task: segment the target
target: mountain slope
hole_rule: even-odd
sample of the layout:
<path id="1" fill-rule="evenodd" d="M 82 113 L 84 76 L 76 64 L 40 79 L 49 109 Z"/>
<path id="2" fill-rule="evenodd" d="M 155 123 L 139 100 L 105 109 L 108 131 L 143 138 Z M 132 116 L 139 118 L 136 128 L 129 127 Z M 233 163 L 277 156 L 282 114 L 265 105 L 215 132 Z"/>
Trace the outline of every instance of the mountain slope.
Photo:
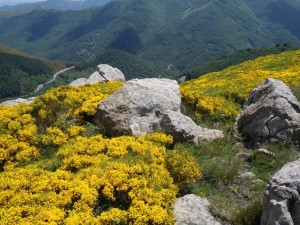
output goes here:
<path id="1" fill-rule="evenodd" d="M 184 101 L 195 109 L 196 109 L 196 114 L 201 115 L 213 114 L 219 117 L 228 117 L 234 118 L 240 112 L 242 105 L 252 90 L 267 78 L 271 78 L 280 79 L 289 86 L 290 86 L 296 97 L 300 98 L 299 86 L 300 88 L 300 67 L 299 63 L 300 57 L 300 49 L 279 54 L 270 55 L 247 61 L 241 64 L 233 66 L 221 71 L 209 73 L 194 80 L 191 80 L 181 85 L 181 91 Z"/>
<path id="2" fill-rule="evenodd" d="M 61 59 L 72 61 L 89 59 L 100 52 L 110 49 L 117 49 L 131 53 L 150 61 L 163 68 L 172 68 L 177 72 L 203 63 L 240 49 L 251 48 L 270 47 L 283 42 L 299 43 L 299 38 L 294 23 L 286 27 L 285 22 L 275 21 L 272 17 L 273 13 L 278 13 L 278 8 L 274 7 L 274 1 L 270 0 L 263 4 L 256 0 L 235 0 L 231 1 L 215 0 L 124 0 L 120 1 L 113 1 L 102 7 L 80 11 L 80 16 L 74 11 L 36 10 L 17 14 L 11 13 L 0 16 L 0 42 L 10 46 L 32 52 L 52 58 Z M 295 12 L 300 9 L 299 4 L 291 4 L 297 0 L 279 0 L 287 5 L 287 12 L 292 6 Z"/>
<path id="3" fill-rule="evenodd" d="M 65 68 L 65 64 L 63 62 L 47 60 L 48 59 L 41 59 L 23 52 L 3 46 L 0 46 L 0 100 L 9 97 L 15 97 L 19 96 L 33 92 L 37 85 L 46 81 L 50 78 L 53 73 L 63 68 Z"/>
<path id="4" fill-rule="evenodd" d="M 274 54 L 278 54 L 287 51 L 295 50 L 299 48 L 297 48 L 287 43 L 285 43 L 281 45 L 279 44 L 272 48 L 253 49 L 249 48 L 244 50 L 240 50 L 235 52 L 234 53 L 229 55 L 223 56 L 217 59 L 188 70 L 182 75 L 179 77 L 186 76 L 186 80 L 195 79 L 202 75 L 212 72 L 220 71 L 225 69 L 231 66 L 243 63 L 244 62 L 249 60 L 253 60 L 259 57 Z"/>
<path id="5" fill-rule="evenodd" d="M 86 0 L 82 1 L 64 0 L 49 0 L 45 1 L 19 4 L 11 6 L 3 5 L 5 6 L 0 7 L 0 11 L 6 11 L 21 10 L 33 8 L 55 9 L 62 10 L 80 10 L 91 7 L 101 6 L 111 1 L 112 0 Z"/>
<path id="6" fill-rule="evenodd" d="M 158 69 L 152 64 L 147 61 L 140 58 L 130 53 L 118 50 L 109 50 L 99 54 L 90 61 L 76 64 L 77 70 L 81 71 L 90 68 L 94 70 L 98 64 L 108 64 L 121 70 L 124 74 L 127 80 L 137 78 L 141 78 L 158 77 L 161 75 L 165 76 L 171 74 L 171 71 L 166 71 L 168 70 L 163 71 L 162 68 Z"/>

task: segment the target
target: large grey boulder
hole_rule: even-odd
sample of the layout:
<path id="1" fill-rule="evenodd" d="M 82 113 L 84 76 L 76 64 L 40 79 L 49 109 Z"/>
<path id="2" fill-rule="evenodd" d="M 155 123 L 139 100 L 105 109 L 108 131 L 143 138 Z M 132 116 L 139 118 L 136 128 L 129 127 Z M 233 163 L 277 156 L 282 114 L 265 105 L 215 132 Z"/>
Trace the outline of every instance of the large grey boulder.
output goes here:
<path id="1" fill-rule="evenodd" d="M 118 69 L 111 66 L 107 64 L 101 64 L 97 66 L 97 70 L 92 74 L 90 76 L 88 79 L 84 78 L 80 78 L 76 80 L 69 84 L 70 86 L 74 86 L 76 87 L 84 85 L 89 83 L 90 84 L 95 84 L 100 82 L 117 81 L 121 81 L 125 82 L 125 75 Z"/>
<path id="2" fill-rule="evenodd" d="M 221 225 L 211 214 L 209 211 L 210 204 L 206 198 L 201 198 L 198 196 L 191 194 L 190 194 L 183 197 L 177 199 L 175 204 L 173 207 L 173 211 L 175 215 L 175 224 L 178 225 Z"/>
<path id="3" fill-rule="evenodd" d="M 180 103 L 181 103 L 179 87 L 176 81 L 165 79 L 157 79 L 136 79 L 128 81 L 126 84 L 98 105 L 98 108 L 96 116 L 112 135 L 130 134 L 137 136 L 148 133 L 151 133 L 158 129 L 161 118 L 168 110 L 180 112 Z"/>
<path id="4" fill-rule="evenodd" d="M 206 134 L 202 133 L 205 131 L 209 134 L 214 133 L 209 130 L 205 130 L 199 127 L 189 118 L 181 114 L 180 109 L 181 100 L 179 86 L 175 80 L 151 78 L 153 79 L 136 79 L 128 81 L 126 84 L 98 105 L 96 116 L 96 120 L 100 121 L 112 136 L 125 135 L 129 135 L 140 136 L 147 133 L 152 133 L 159 130 L 164 130 L 166 133 L 174 136 L 175 141 L 190 141 L 197 142 L 202 139 Z M 206 138 L 210 140 L 214 138 Z"/>
<path id="5" fill-rule="evenodd" d="M 263 212 L 261 221 L 261 225 L 300 225 L 300 194 L 299 196 L 300 188 L 300 161 L 298 160 L 286 165 L 278 172 L 273 176 L 268 185 L 264 194 L 263 208 Z"/>
<path id="6" fill-rule="evenodd" d="M 20 98 L 12 100 L 8 100 L 1 103 L 0 105 L 5 106 L 13 106 L 21 104 L 21 103 L 30 104 L 34 101 L 35 97 L 32 97 L 27 99 L 21 98 Z"/>
<path id="7" fill-rule="evenodd" d="M 254 144 L 259 143 L 265 143 L 291 140 L 298 144 L 300 140 L 300 106 L 297 99 L 283 82 L 275 79 L 268 78 L 267 80 L 262 83 L 256 88 L 253 90 L 246 102 L 241 113 L 237 118 L 235 125 L 235 132 L 245 135 L 250 143 Z"/>

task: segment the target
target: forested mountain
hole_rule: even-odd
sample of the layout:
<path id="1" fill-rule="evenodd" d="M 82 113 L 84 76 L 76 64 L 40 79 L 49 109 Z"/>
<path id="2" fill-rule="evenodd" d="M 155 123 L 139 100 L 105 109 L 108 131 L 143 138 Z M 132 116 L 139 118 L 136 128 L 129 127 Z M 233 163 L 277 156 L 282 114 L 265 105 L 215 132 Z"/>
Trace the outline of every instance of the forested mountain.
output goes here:
<path id="1" fill-rule="evenodd" d="M 69 0 L 47 0 L 45 1 L 19 4 L 11 6 L 5 5 L 1 7 L 0 6 L 0 11 L 5 11 L 20 10 L 34 8 L 54 9 L 63 10 L 81 10 L 87 8 L 98 6 L 102 6 L 111 1 L 112 0 L 83 0 L 79 1 Z"/>
<path id="2" fill-rule="evenodd" d="M 121 0 L 111 2 L 102 7 L 76 11 L 37 10 L 9 13 L 2 13 L 0 17 L 0 42 L 9 46 L 52 58 L 72 61 L 87 60 L 104 51 L 111 49 L 116 49 L 131 53 L 151 62 L 162 69 L 171 68 L 175 71 L 182 71 L 186 69 L 209 61 L 241 49 L 269 47 L 279 43 L 290 42 L 298 45 L 300 37 L 297 24 L 300 19 L 300 4 L 295 0 L 269 0 L 265 1 L 251 0 L 234 0 L 230 1 L 218 0 Z"/>
<path id="3" fill-rule="evenodd" d="M 56 61 L 51 61 L 44 59 L 40 59 L 22 52 L 17 51 L 13 49 L 7 48 L 3 46 L 0 46 L 0 99 L 10 97 L 14 97 L 24 95 L 34 91 L 38 84 L 45 82 L 51 77 L 54 72 L 65 67 L 64 63 Z"/>

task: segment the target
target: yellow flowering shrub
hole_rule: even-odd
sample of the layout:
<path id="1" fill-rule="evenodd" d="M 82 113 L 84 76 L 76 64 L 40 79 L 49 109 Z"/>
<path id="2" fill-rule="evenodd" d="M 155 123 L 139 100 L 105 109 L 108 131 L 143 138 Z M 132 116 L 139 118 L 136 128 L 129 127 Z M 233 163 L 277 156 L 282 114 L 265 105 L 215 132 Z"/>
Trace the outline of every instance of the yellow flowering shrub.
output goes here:
<path id="1" fill-rule="evenodd" d="M 126 136 L 109 139 L 105 139 L 100 134 L 89 138 L 80 136 L 70 139 L 58 149 L 57 155 L 62 161 L 62 166 L 53 172 L 46 170 L 42 164 L 36 163 L 20 168 L 0 173 L 0 224 L 108 224 L 173 224 L 173 216 L 172 207 L 179 189 L 188 183 L 200 177 L 200 170 L 193 158 L 185 153 L 183 154 L 176 150 L 170 151 L 164 146 L 171 144 L 171 137 L 164 134 L 153 134 L 137 138 Z"/>
<path id="2" fill-rule="evenodd" d="M 170 146 L 173 142 L 173 137 L 170 135 L 166 135 L 162 133 L 154 133 L 152 134 L 147 134 L 141 137 L 140 140 L 145 140 L 154 142 L 159 143 L 160 143 L 165 146 Z"/>
<path id="3" fill-rule="evenodd" d="M 40 129 L 44 130 L 48 127 L 57 126 L 58 123 L 75 118 L 79 119 L 82 115 L 91 116 L 96 113 L 97 104 L 102 101 L 112 93 L 119 89 L 123 84 L 123 82 L 109 82 L 107 83 L 100 83 L 93 85 L 86 85 L 78 87 L 64 86 L 53 89 L 49 91 L 45 94 L 35 99 L 34 103 L 32 104 L 33 110 L 33 114 L 36 118 L 39 125 L 40 125 Z"/>
<path id="4" fill-rule="evenodd" d="M 86 130 L 87 129 L 81 126 L 71 125 L 67 130 L 68 134 L 70 137 L 73 137 L 83 134 Z"/>
<path id="5" fill-rule="evenodd" d="M 31 160 L 39 156 L 39 151 L 36 145 L 38 144 L 39 140 L 37 133 L 37 127 L 35 124 L 35 120 L 30 114 L 32 108 L 25 104 L 21 104 L 15 107 L 7 106 L 0 106 L 0 170 L 6 170 L 13 169 L 21 163 Z"/>
<path id="6" fill-rule="evenodd" d="M 268 78 L 273 78 L 281 80 L 288 85 L 292 87 L 300 87 L 300 50 L 285 52 L 278 55 L 270 55 L 245 62 L 239 65 L 233 66 L 219 72 L 213 72 L 200 77 L 181 84 L 181 92 L 183 101 L 196 109 L 196 115 L 200 116 L 206 114 L 212 114 L 216 113 L 228 118 L 229 117 L 235 117 L 240 111 L 243 103 L 255 87 Z"/>
<path id="7" fill-rule="evenodd" d="M 37 98 L 32 106 L 24 105 L 9 107 L 0 107 L 0 225 L 29 225 L 36 224 L 47 225 L 56 224 L 77 225 L 88 224 L 92 225 L 123 224 L 174 224 L 172 208 L 179 190 L 188 183 L 197 179 L 201 176 L 201 171 L 196 162 L 190 155 L 173 150 L 167 148 L 173 144 L 173 137 L 160 133 L 149 134 L 137 138 L 129 136 L 106 138 L 101 134 L 91 136 L 87 128 L 79 125 L 80 121 L 95 113 L 98 102 L 102 100 L 122 85 L 121 81 L 106 84 L 88 85 L 80 88 L 64 87 L 51 90 L 43 96 Z"/>

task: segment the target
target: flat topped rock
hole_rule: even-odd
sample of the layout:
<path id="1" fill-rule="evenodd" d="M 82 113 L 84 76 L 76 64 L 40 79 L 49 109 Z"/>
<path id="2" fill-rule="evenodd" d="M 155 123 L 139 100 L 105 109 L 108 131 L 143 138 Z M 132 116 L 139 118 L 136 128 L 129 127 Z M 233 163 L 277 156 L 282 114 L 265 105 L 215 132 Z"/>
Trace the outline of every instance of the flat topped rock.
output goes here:
<path id="1" fill-rule="evenodd" d="M 237 118 L 235 125 L 235 132 L 245 135 L 250 143 L 267 143 L 291 140 L 297 144 L 300 142 L 300 106 L 297 99 L 292 93 L 288 86 L 281 81 L 269 78 L 252 91 L 249 97 L 245 103 L 242 112 Z"/>

